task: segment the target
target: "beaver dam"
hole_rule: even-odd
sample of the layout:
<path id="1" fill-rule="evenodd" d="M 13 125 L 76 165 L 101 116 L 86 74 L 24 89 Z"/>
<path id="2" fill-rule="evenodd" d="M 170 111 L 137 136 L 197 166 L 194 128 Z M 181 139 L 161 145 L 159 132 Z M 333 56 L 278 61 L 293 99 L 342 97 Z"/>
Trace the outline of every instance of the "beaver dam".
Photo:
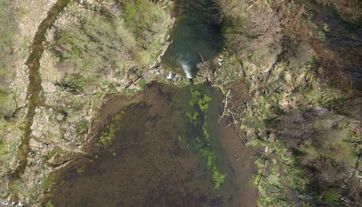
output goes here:
<path id="1" fill-rule="evenodd" d="M 223 121 L 219 122 L 219 116 L 223 107 L 221 91 L 204 84 L 179 87 L 153 82 L 146 85 L 144 91 L 133 96 L 110 96 L 99 112 L 97 124 L 93 126 L 97 136 L 89 143 L 88 154 L 80 157 L 59 172 L 47 203 L 56 206 L 88 206 L 157 207 L 226 207 L 256 206 L 256 191 L 249 182 L 254 169 L 252 165 L 251 153 L 242 143 L 237 133 L 231 127 L 227 128 Z M 217 55 L 222 45 L 221 26 L 216 17 L 217 9 L 211 0 L 179 0 L 175 6 L 176 24 L 171 35 L 173 41 L 163 57 L 163 64 L 173 67 L 177 70 L 183 69 L 188 77 L 196 73 L 196 65 L 203 60 L 209 60 Z"/>

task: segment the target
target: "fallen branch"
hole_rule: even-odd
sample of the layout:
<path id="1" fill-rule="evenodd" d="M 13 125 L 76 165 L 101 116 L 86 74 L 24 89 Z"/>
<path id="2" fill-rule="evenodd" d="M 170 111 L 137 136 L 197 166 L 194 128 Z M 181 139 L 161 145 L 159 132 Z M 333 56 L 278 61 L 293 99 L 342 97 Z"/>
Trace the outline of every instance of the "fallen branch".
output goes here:
<path id="1" fill-rule="evenodd" d="M 224 105 L 223 110 L 219 118 L 219 123 L 221 120 L 226 114 L 225 112 L 227 111 L 228 103 L 228 98 L 231 91 L 232 90 L 228 89 L 227 93 L 226 93 L 224 101 Z"/>
<path id="2" fill-rule="evenodd" d="M 239 120 L 238 122 L 237 119 L 235 117 L 233 112 L 229 109 L 228 110 L 227 109 L 228 113 L 233 120 L 234 121 L 227 126 L 228 127 L 229 127 L 233 125 L 239 124 Z"/>
<path id="3" fill-rule="evenodd" d="M 358 156 L 358 158 L 355 165 L 355 171 L 357 178 L 358 176 L 360 162 L 362 158 L 362 152 L 361 150 Z"/>
<path id="4" fill-rule="evenodd" d="M 204 59 L 201 53 L 199 51 L 198 53 L 203 64 L 204 63 L 205 63 Z"/>
<path id="5" fill-rule="evenodd" d="M 266 158 L 264 158 L 265 160 L 264 164 L 263 169 L 257 182 L 256 186 L 259 186 L 260 183 L 265 174 L 266 169 L 267 167 L 268 159 Z"/>

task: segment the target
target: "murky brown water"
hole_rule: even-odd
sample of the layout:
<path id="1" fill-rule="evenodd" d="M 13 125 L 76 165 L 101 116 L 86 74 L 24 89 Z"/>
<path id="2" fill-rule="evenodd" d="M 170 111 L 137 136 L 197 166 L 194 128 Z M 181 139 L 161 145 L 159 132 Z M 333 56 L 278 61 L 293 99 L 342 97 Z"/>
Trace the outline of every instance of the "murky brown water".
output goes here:
<path id="1" fill-rule="evenodd" d="M 105 131 L 113 131 L 114 136 L 110 144 L 102 147 L 97 146 L 101 142 L 90 144 L 88 156 L 80 158 L 69 166 L 61 171 L 52 190 L 51 203 L 55 206 L 91 206 L 152 207 L 247 207 L 256 206 L 256 191 L 251 186 L 248 180 L 253 172 L 251 153 L 242 144 L 240 139 L 233 128 L 226 128 L 223 122 L 219 123 L 218 118 L 221 106 L 220 91 L 206 86 L 191 86 L 180 88 L 156 83 L 152 83 L 147 85 L 143 92 L 132 97 L 113 96 L 101 109 L 98 116 L 101 121 L 93 124 L 93 131 L 101 133 Z M 203 58 L 207 60 L 216 55 L 220 49 L 222 41 L 215 3 L 210 0 L 178 0 L 176 4 L 176 25 L 173 29 L 172 37 L 173 41 L 163 57 L 163 62 L 173 66 L 191 70 L 195 73 L 196 64 Z M 109 129 L 105 123 L 109 123 L 111 118 L 121 116 L 121 118 L 111 122 L 115 130 Z"/>
<path id="2" fill-rule="evenodd" d="M 226 173 L 227 177 L 222 189 L 218 193 L 214 188 L 210 172 L 205 166 L 205 162 L 199 154 L 191 149 L 185 136 L 187 132 L 187 120 L 185 114 L 189 107 L 187 101 L 190 94 L 187 88 L 177 89 L 164 85 L 150 83 L 142 94 L 136 95 L 138 101 L 126 107 L 122 107 L 118 110 L 123 111 L 123 118 L 117 122 L 118 129 L 111 145 L 104 150 L 94 147 L 88 157 L 81 158 L 66 169 L 62 171 L 53 190 L 52 203 L 56 206 L 123 206 L 142 207 L 146 206 L 169 207 L 212 207 L 255 206 L 255 191 L 248 183 L 248 179 L 253 170 L 250 163 L 250 154 L 241 144 L 232 128 L 216 130 L 217 122 L 213 114 L 217 115 L 217 108 L 211 109 L 218 106 L 216 98 L 214 106 L 210 105 L 210 112 L 209 119 L 214 122 L 212 133 L 217 133 L 221 140 L 214 142 L 221 144 L 217 148 L 218 159 L 221 164 L 221 170 Z M 110 101 L 110 105 L 105 107 L 115 111 L 116 101 L 121 101 L 121 96 Z"/>

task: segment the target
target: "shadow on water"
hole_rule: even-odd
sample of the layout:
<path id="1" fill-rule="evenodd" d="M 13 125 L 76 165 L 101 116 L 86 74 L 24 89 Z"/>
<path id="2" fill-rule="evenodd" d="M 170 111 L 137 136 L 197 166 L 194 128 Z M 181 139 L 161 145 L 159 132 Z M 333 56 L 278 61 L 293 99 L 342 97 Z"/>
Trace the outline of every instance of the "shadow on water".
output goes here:
<path id="1" fill-rule="evenodd" d="M 176 17 L 176 21 L 171 36 L 172 43 L 171 44 L 165 53 L 162 59 L 162 63 L 172 68 L 185 68 L 182 64 L 187 65 L 193 74 L 196 72 L 196 67 L 197 63 L 201 62 L 202 58 L 206 61 L 211 59 L 218 54 L 223 44 L 223 40 L 221 32 L 221 25 L 218 8 L 213 0 L 176 0 L 174 14 Z"/>

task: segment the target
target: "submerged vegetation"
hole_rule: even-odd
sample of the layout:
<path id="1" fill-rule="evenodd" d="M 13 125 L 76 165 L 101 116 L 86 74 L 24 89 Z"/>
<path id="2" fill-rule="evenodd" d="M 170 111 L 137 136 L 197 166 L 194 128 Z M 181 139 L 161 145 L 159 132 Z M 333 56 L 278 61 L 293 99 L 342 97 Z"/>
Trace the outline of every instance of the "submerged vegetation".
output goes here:
<path id="1" fill-rule="evenodd" d="M 209 135 L 206 116 L 207 116 L 209 102 L 211 101 L 211 97 L 206 94 L 202 86 L 190 86 L 191 97 L 189 103 L 191 111 L 186 114 L 188 118 L 191 125 L 190 134 L 187 136 L 190 136 L 191 147 L 199 153 L 200 153 L 206 163 L 207 168 L 210 170 L 214 184 L 214 187 L 218 192 L 224 181 L 226 175 L 220 171 L 217 161 L 215 150 L 212 142 L 214 138 Z"/>
<path id="2" fill-rule="evenodd" d="M 112 142 L 112 140 L 116 135 L 117 131 L 119 130 L 119 126 L 118 125 L 120 122 L 123 117 L 124 119 L 124 111 L 120 111 L 115 114 L 114 114 L 109 122 L 103 130 L 102 128 L 102 131 L 99 136 L 98 140 L 97 145 L 102 148 L 105 149 L 109 148 Z"/>

